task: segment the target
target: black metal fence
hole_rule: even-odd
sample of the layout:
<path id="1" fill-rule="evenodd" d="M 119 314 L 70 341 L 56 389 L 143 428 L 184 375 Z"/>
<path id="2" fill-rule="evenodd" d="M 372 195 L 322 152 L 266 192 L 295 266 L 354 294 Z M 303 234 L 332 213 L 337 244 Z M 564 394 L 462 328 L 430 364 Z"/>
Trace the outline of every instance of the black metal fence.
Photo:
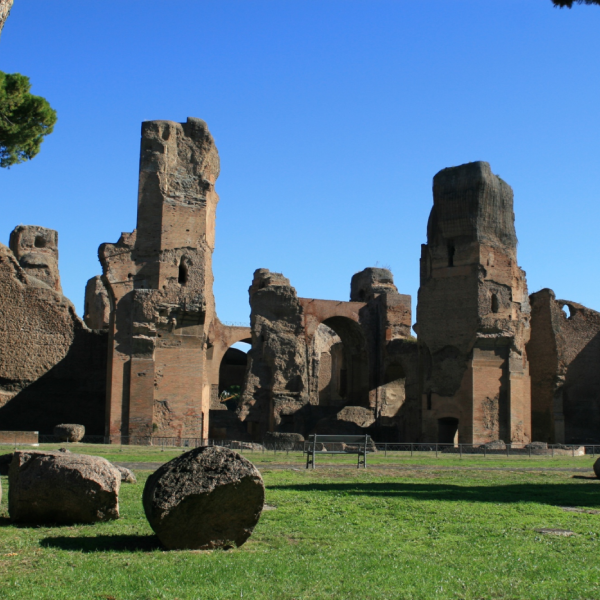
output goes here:
<path id="1" fill-rule="evenodd" d="M 37 435 L 37 445 L 34 437 L 23 436 L 23 432 L 14 432 L 14 439 L 5 434 L 0 441 L 0 447 L 30 447 L 34 445 L 75 447 L 83 445 L 109 445 L 118 450 L 130 452 L 175 449 L 183 451 L 201 446 L 221 446 L 230 448 L 243 453 L 267 453 L 304 454 L 306 443 L 288 440 L 266 440 L 262 442 L 192 438 L 145 436 L 96 436 L 86 435 L 80 442 L 73 444 L 53 435 Z M 600 453 L 600 445 L 588 444 L 509 444 L 503 445 L 496 442 L 488 444 L 398 443 L 381 443 L 373 442 L 368 451 L 382 458 L 456 457 L 461 458 L 477 457 L 490 458 L 560 457 L 595 456 Z M 331 448 L 324 444 L 322 450 L 335 452 L 346 451 L 351 455 L 355 450 L 352 446 Z"/>

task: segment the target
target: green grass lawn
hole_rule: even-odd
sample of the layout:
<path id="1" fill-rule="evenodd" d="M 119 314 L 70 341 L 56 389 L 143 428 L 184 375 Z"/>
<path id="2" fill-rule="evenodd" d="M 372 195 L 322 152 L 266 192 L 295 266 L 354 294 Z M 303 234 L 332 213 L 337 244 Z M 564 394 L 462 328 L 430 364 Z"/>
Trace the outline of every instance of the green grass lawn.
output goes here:
<path id="1" fill-rule="evenodd" d="M 208 599 L 424 599 L 431 598 L 508 599 L 600 599 L 600 514 L 565 512 L 561 506 L 600 509 L 600 481 L 581 474 L 557 471 L 537 472 L 462 469 L 440 470 L 433 466 L 418 471 L 396 468 L 362 470 L 322 468 L 313 472 L 263 468 L 268 504 L 277 508 L 264 512 L 250 540 L 241 548 L 229 551 L 163 551 L 146 521 L 140 501 L 143 484 L 150 471 L 137 471 L 139 484 L 121 486 L 121 519 L 115 522 L 73 527 L 14 527 L 7 518 L 7 478 L 2 479 L 5 494 L 0 507 L 0 598 L 5 599 Z M 539 534 L 537 528 L 569 529 L 577 534 L 571 537 Z M 586 457 L 573 464 L 592 464 Z M 563 466 L 572 459 L 560 459 Z M 447 458 L 437 464 L 449 465 Z"/>
<path id="2" fill-rule="evenodd" d="M 587 455 L 580 457 L 540 455 L 517 457 L 507 457 L 503 454 L 482 456 L 465 454 L 461 459 L 457 454 L 444 453 L 440 452 L 436 458 L 435 452 L 414 452 L 412 457 L 410 452 L 389 452 L 386 456 L 383 452 L 369 453 L 368 464 L 372 466 L 392 466 L 411 465 L 452 467 L 457 466 L 465 467 L 556 468 L 585 467 L 591 470 L 593 463 L 598 456 Z M 41 444 L 37 447 L 41 450 L 55 450 L 62 447 L 67 447 L 73 452 L 103 456 L 112 462 L 132 462 L 136 463 L 151 462 L 159 463 L 166 462 L 188 450 L 188 448 L 180 448 L 152 446 L 85 444 L 63 444 Z M 300 452 L 273 451 L 257 452 L 241 451 L 242 455 L 258 465 L 277 464 L 294 466 L 302 468 L 306 465 L 306 457 Z M 357 456 L 353 454 L 328 456 L 322 454 L 317 456 L 317 467 L 325 465 L 339 465 L 356 466 Z M 14 451 L 12 446 L 0 446 L 0 454 Z M 32 448 L 23 445 L 20 449 Z"/>

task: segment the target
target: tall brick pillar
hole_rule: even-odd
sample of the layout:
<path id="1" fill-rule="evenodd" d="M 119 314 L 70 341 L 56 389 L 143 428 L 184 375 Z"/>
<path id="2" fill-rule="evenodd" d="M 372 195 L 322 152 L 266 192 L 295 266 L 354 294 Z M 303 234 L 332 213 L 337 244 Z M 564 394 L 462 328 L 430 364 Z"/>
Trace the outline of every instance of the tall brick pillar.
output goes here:
<path id="1" fill-rule="evenodd" d="M 211 349 L 208 331 L 216 320 L 213 291 L 212 256 L 215 232 L 215 214 L 218 198 L 214 188 L 219 172 L 219 156 L 213 139 L 204 120 L 190 118 L 183 124 L 166 121 L 147 121 L 142 126 L 137 228 L 133 233 L 124 233 L 116 244 L 103 244 L 99 250 L 104 282 L 111 296 L 111 310 L 108 386 L 107 434 L 115 436 L 146 436 L 207 437 L 210 385 L 206 372 L 206 361 Z"/>
<path id="2" fill-rule="evenodd" d="M 508 442 L 529 442 L 531 437 L 531 387 L 525 345 L 529 339 L 530 308 L 524 271 L 517 264 L 517 240 L 514 226 L 513 193 L 509 185 L 492 173 L 488 162 L 474 162 L 440 171 L 433 179 L 434 204 L 429 218 L 426 244 L 422 246 L 420 286 L 418 300 L 416 329 L 418 334 L 423 430 L 423 441 L 482 443 L 498 439 Z"/>

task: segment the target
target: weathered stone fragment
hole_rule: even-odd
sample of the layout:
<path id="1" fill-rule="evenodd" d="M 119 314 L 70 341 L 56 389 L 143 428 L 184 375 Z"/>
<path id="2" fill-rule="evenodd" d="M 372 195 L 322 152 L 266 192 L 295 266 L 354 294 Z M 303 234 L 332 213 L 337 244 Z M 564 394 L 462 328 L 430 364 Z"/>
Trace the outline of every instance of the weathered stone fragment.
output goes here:
<path id="1" fill-rule="evenodd" d="M 254 274 L 254 278 L 249 291 L 251 306 L 252 349 L 248 353 L 248 371 L 239 411 L 240 418 L 248 423 L 255 423 L 255 430 L 260 431 L 262 437 L 269 430 L 277 429 L 284 415 L 293 415 L 308 403 L 308 390 L 306 356 L 306 343 L 303 335 L 302 310 L 295 290 L 290 284 L 289 280 L 279 273 L 272 273 L 266 269 L 257 269 Z"/>
<path id="2" fill-rule="evenodd" d="M 121 483 L 137 483 L 137 479 L 134 473 L 129 469 L 125 467 L 117 465 L 112 465 L 119 471 L 121 478 Z"/>
<path id="3" fill-rule="evenodd" d="M 480 446 L 481 449 L 496 450 L 505 450 L 506 448 L 506 443 L 502 440 L 494 440 L 489 442 L 488 442 Z"/>
<path id="4" fill-rule="evenodd" d="M 440 171 L 433 180 L 433 206 L 427 228 L 427 244 L 422 246 L 421 273 L 416 327 L 420 349 L 421 390 L 424 440 L 451 443 L 455 441 L 477 444 L 500 438 L 512 442 L 528 442 L 531 438 L 531 409 L 529 367 L 524 347 L 529 339 L 529 305 L 525 275 L 517 263 L 512 190 L 505 182 L 492 173 L 488 162 L 474 162 Z"/>
<path id="5" fill-rule="evenodd" d="M 260 473 L 250 462 L 235 452 L 225 448 L 213 446 L 197 448 L 180 456 L 161 467 L 149 477 L 144 488 L 143 499 L 144 510 L 151 526 L 165 546 L 170 549 L 199 549 L 228 548 L 241 545 L 248 539 L 259 519 L 264 503 L 264 485 Z"/>
<path id="6" fill-rule="evenodd" d="M 548 448 L 548 443 L 544 442 L 535 441 L 530 443 L 525 446 L 526 449 L 537 450 L 547 450 Z"/>
<path id="7" fill-rule="evenodd" d="M 23 269 L 32 280 L 31 284 L 46 286 L 53 290 L 62 294 L 58 265 L 58 233 L 54 230 L 37 226 L 18 225 L 10 234 L 10 248 Z"/>
<path id="8" fill-rule="evenodd" d="M 11 462 L 9 474 L 9 514 L 13 522 L 38 524 L 61 523 L 59 524 L 88 523 L 117 519 L 119 515 L 118 496 L 121 480 L 119 472 L 104 458 L 70 453 L 31 451 L 16 451 Z"/>
<path id="9" fill-rule="evenodd" d="M 534 437 L 553 443 L 600 443 L 600 313 L 568 300 L 556 300 L 553 290 L 544 289 L 529 296 L 532 308 L 531 337 L 527 345 L 527 353 L 531 367 L 532 414 Z"/>
<path id="10" fill-rule="evenodd" d="M 293 450 L 291 449 L 301 450 L 304 443 L 304 437 L 298 433 L 268 432 L 266 432 L 264 439 L 265 445 L 268 449 L 285 450 Z"/>
<path id="11" fill-rule="evenodd" d="M 83 425 L 75 424 L 59 424 L 54 427 L 53 433 L 60 441 L 69 442 L 80 442 L 83 438 L 85 434 L 85 428 Z"/>
<path id="12" fill-rule="evenodd" d="M 85 290 L 84 309 L 84 320 L 87 326 L 91 329 L 103 330 L 108 329 L 110 321 L 110 300 L 108 292 L 102 280 L 101 276 L 95 276 L 88 280 Z"/>

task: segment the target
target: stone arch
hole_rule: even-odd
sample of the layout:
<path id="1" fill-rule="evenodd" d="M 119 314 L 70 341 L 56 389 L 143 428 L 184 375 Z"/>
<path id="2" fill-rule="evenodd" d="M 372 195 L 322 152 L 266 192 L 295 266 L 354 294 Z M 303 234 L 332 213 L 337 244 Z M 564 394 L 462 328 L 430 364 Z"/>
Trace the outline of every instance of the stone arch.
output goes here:
<path id="1" fill-rule="evenodd" d="M 241 395 L 244 382 L 248 361 L 247 353 L 240 349 L 236 348 L 232 345 L 226 350 L 221 359 L 219 369 L 218 394 L 220 399 L 223 394 L 234 386 L 238 387 Z M 251 340 L 239 340 L 246 343 L 251 347 Z M 228 404 L 227 409 L 233 410 L 235 409 Z"/>
<path id="2" fill-rule="evenodd" d="M 333 399 L 333 404 L 359 406 L 369 406 L 369 364 L 366 340 L 360 325 L 355 321 L 345 316 L 332 316 L 323 320 L 321 324 L 335 333 L 335 343 L 332 347 L 334 351 L 331 363 L 333 370 L 330 376 L 330 403 Z M 322 377 L 325 373 L 319 372 L 316 377 Z M 324 397 L 319 397 L 320 405 Z M 318 389 L 324 387 L 319 385 Z"/>

